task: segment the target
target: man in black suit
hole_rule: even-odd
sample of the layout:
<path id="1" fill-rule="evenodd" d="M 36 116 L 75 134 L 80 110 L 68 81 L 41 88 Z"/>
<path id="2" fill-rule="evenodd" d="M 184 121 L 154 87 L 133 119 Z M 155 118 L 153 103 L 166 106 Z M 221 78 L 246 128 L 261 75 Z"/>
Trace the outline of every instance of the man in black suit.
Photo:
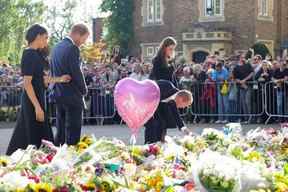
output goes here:
<path id="1" fill-rule="evenodd" d="M 53 99 L 56 103 L 56 108 L 57 118 L 56 122 L 57 132 L 55 141 L 57 145 L 61 145 L 65 143 L 69 145 L 74 145 L 78 143 L 80 139 L 82 122 L 82 114 L 85 107 L 85 103 L 83 98 L 87 93 L 87 88 L 84 77 L 81 67 L 80 54 L 80 46 L 85 43 L 89 35 L 89 31 L 86 25 L 82 24 L 77 24 L 72 27 L 70 34 L 66 38 L 56 45 L 52 52 L 51 61 L 51 68 L 52 76 L 60 76 L 63 74 L 69 74 L 72 79 L 70 83 L 66 84 L 57 84 L 53 85 L 52 91 L 52 95 Z"/>
<path id="2" fill-rule="evenodd" d="M 178 108 L 183 108 L 187 107 L 192 104 L 193 98 L 191 92 L 184 90 L 178 90 L 170 81 L 164 80 L 158 80 L 157 83 L 160 89 L 160 103 L 154 115 L 145 125 L 145 144 L 153 143 L 161 141 L 164 142 L 167 130 L 167 128 L 174 128 L 178 127 L 180 131 L 184 132 L 185 134 L 189 134 L 190 132 L 184 124 L 183 120 L 181 118 L 179 113 Z"/>

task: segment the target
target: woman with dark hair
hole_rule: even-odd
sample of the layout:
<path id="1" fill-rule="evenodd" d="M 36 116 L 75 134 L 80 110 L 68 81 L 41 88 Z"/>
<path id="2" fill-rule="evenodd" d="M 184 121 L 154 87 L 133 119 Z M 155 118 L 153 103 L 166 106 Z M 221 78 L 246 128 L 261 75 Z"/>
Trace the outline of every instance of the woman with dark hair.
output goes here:
<path id="1" fill-rule="evenodd" d="M 36 147 L 40 147 L 42 139 L 53 141 L 53 136 L 51 128 L 48 125 L 47 117 L 44 111 L 45 109 L 45 84 L 52 83 L 64 83 L 69 82 L 71 77 L 68 75 L 63 75 L 62 77 L 52 78 L 44 75 L 45 60 L 43 57 L 41 50 L 47 47 L 48 43 L 48 33 L 46 29 L 40 25 L 36 24 L 29 28 L 25 38 L 28 43 L 28 47 L 23 52 L 21 63 L 21 71 L 23 78 L 23 84 L 24 90 L 22 95 L 20 112 L 19 112 L 15 129 L 7 150 L 7 155 L 11 154 L 19 148 L 24 149 L 29 145 L 35 145 Z"/>
<path id="2" fill-rule="evenodd" d="M 159 49 L 156 55 L 153 59 L 152 61 L 153 67 L 152 71 L 150 75 L 150 79 L 155 80 L 167 80 L 172 82 L 175 83 L 174 75 L 173 75 L 175 70 L 173 66 L 168 64 L 173 60 L 175 53 L 175 49 L 177 45 L 177 44 L 176 40 L 172 37 L 167 37 L 165 38 L 164 38 L 160 45 Z"/>
<path id="3" fill-rule="evenodd" d="M 189 106 L 192 102 L 192 97 L 191 93 L 188 95 L 191 95 L 191 103 L 187 102 L 183 107 L 176 107 L 174 99 L 175 95 L 171 95 L 171 91 L 175 94 L 178 90 L 175 86 L 177 82 L 175 81 L 174 74 L 175 69 L 171 64 L 169 67 L 169 63 L 173 60 L 177 43 L 173 37 L 166 37 L 161 43 L 158 52 L 152 61 L 153 67 L 152 71 L 150 75 L 150 79 L 155 80 L 159 86 L 161 94 L 161 101 L 157 110 L 153 117 L 145 124 L 145 143 L 151 143 L 165 140 L 166 130 L 170 128 L 174 128 L 178 127 L 180 131 L 186 134 L 190 133 L 189 129 L 185 126 L 183 121 L 180 117 L 177 108 L 184 108 Z M 164 97 L 169 95 L 169 98 L 162 99 L 162 95 Z"/>

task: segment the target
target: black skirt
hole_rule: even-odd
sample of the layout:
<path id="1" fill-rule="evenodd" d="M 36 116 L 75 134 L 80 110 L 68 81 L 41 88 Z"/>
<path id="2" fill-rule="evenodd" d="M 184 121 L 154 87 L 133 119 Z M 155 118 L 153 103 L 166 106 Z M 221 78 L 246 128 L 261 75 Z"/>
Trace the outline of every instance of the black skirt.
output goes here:
<path id="1" fill-rule="evenodd" d="M 41 143 L 42 139 L 46 140 L 54 142 L 53 141 L 53 133 L 51 127 L 49 126 L 48 119 L 45 112 L 45 120 L 44 122 L 40 122 L 36 121 L 36 116 L 35 112 L 34 107 L 31 102 L 26 93 L 24 91 L 22 98 L 21 107 L 18 113 L 16 125 L 6 153 L 8 155 L 10 155 L 18 149 L 26 149 L 28 145 L 35 145 L 38 149 L 41 145 Z M 43 103 L 43 98 L 38 102 Z M 44 106 L 42 109 L 44 110 Z"/>

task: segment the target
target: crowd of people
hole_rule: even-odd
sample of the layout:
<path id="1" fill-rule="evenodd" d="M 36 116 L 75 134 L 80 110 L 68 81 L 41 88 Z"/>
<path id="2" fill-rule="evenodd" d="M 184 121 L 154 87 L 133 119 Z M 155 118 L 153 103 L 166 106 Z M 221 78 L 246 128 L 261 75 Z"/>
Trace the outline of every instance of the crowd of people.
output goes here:
<path id="1" fill-rule="evenodd" d="M 18 106 L 20 103 L 20 95 L 21 91 L 19 90 L 22 80 L 22 78 L 19 67 L 14 65 L 9 65 L 3 62 L 4 63 L 0 63 L 0 106 Z"/>
<path id="2" fill-rule="evenodd" d="M 269 57 L 264 58 L 260 55 L 256 55 L 252 54 L 251 58 L 246 58 L 245 54 L 232 55 L 229 57 L 222 57 L 217 54 L 209 55 L 203 63 L 178 64 L 175 60 L 172 64 L 174 70 L 173 74 L 175 78 L 174 82 L 177 87 L 183 89 L 191 90 L 193 94 L 194 100 L 191 111 L 184 113 L 188 116 L 186 120 L 196 123 L 225 123 L 233 121 L 240 121 L 244 123 L 264 123 L 267 119 L 267 113 L 280 117 L 273 120 L 278 121 L 286 121 L 282 117 L 288 114 L 288 105 L 286 99 L 288 95 L 287 87 L 288 73 L 288 63 L 285 55 L 272 59 Z M 86 83 L 89 89 L 86 101 L 88 108 L 86 112 L 86 116 L 91 117 L 112 117 L 115 113 L 113 98 L 113 91 L 116 84 L 119 80 L 128 77 L 132 78 L 139 81 L 149 79 L 149 75 L 152 70 L 152 63 L 146 62 L 142 62 L 139 58 L 130 56 L 126 59 L 112 60 L 108 63 L 102 63 L 86 64 L 83 68 Z M 17 106 L 20 102 L 19 92 L 12 91 L 11 86 L 17 86 L 21 85 L 22 79 L 19 68 L 3 64 L 0 67 L 0 101 L 2 107 L 8 105 Z"/>
<path id="3" fill-rule="evenodd" d="M 241 121 L 244 123 L 254 122 L 261 123 L 265 122 L 267 118 L 267 113 L 270 115 L 280 116 L 274 121 L 285 121 L 285 118 L 280 118 L 288 115 L 287 96 L 287 85 L 288 75 L 287 60 L 285 56 L 273 60 L 269 58 L 262 58 L 261 55 L 253 55 L 252 58 L 247 59 L 244 54 L 239 54 L 226 59 L 223 59 L 216 56 L 209 56 L 203 64 L 194 64 L 184 67 L 183 71 L 183 75 L 180 79 L 179 83 L 181 88 L 192 90 L 194 97 L 193 113 L 208 115 L 195 121 L 199 122 L 222 123 L 226 123 L 230 121 Z M 212 114 L 219 114 L 216 117 Z"/>

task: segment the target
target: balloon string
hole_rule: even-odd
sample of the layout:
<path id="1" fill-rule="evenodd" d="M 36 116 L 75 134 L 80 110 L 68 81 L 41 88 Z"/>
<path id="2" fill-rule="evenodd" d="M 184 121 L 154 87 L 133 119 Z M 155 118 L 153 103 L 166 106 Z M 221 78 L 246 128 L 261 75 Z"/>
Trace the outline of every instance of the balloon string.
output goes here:
<path id="1" fill-rule="evenodd" d="M 131 144 L 133 148 L 134 147 L 136 143 L 136 135 L 134 134 L 132 134 L 130 140 L 130 146 Z"/>
<path id="2" fill-rule="evenodd" d="M 136 135 L 134 134 L 132 134 L 130 138 L 130 144 L 132 147 L 131 146 L 132 151 L 131 149 L 131 154 L 134 164 L 135 162 L 134 158 L 135 156 L 135 151 L 136 139 Z"/>

